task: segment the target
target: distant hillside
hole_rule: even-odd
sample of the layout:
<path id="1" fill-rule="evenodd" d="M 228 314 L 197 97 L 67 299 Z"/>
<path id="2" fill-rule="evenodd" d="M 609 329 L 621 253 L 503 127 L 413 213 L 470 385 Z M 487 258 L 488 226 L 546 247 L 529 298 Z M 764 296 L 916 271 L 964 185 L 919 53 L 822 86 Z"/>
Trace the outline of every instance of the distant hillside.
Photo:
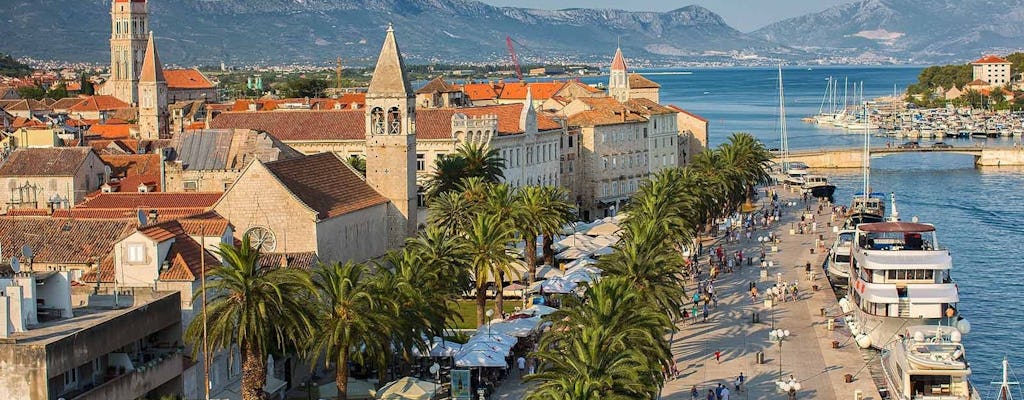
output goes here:
<path id="1" fill-rule="evenodd" d="M 340 56 L 349 63 L 375 57 L 387 23 L 393 21 L 404 51 L 412 62 L 493 61 L 506 59 L 505 35 L 511 35 L 521 46 L 517 49 L 524 61 L 597 60 L 609 58 L 619 38 L 628 57 L 635 59 L 709 59 L 729 57 L 711 51 L 768 54 L 801 59 L 804 53 L 741 33 L 725 23 L 720 16 L 701 7 L 690 6 L 663 13 L 589 9 L 543 10 L 491 6 L 478 1 L 464 0 L 150 0 L 151 23 L 159 41 L 162 61 L 182 64 L 296 63 L 325 62 Z M 109 0 L 9 0 L 0 34 L 13 39 L 0 42 L 0 50 L 37 58 L 79 61 L 103 61 L 109 59 Z"/>
<path id="2" fill-rule="evenodd" d="M 32 72 L 31 68 L 27 65 L 21 63 L 14 59 L 9 54 L 0 54 L 0 76 L 4 76 L 19 77 L 27 75 Z"/>
<path id="3" fill-rule="evenodd" d="M 863 0 L 836 6 L 823 11 L 785 20 L 764 27 L 752 33 L 756 37 L 820 53 L 831 54 L 838 53 L 854 55 L 869 52 L 905 58 L 913 58 L 916 62 L 962 61 L 974 59 L 983 53 L 992 52 L 1005 54 L 1024 47 L 1024 0 Z"/>

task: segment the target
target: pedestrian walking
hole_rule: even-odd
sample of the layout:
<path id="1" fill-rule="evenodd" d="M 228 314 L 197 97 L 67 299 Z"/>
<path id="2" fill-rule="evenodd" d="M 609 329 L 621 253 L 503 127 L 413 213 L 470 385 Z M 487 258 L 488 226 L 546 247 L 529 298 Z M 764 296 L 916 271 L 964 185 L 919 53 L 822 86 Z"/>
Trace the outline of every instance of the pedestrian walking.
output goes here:
<path id="1" fill-rule="evenodd" d="M 723 385 L 719 383 L 715 390 L 715 395 L 717 400 L 721 400 Z"/>
<path id="2" fill-rule="evenodd" d="M 703 314 L 703 322 L 707 322 L 708 317 L 709 313 L 708 305 L 709 304 L 705 303 L 702 310 Z"/>
<path id="3" fill-rule="evenodd" d="M 720 351 L 715 351 L 714 355 L 716 360 L 720 365 L 721 361 L 721 351 L 719 350 Z"/>
<path id="4" fill-rule="evenodd" d="M 741 372 L 735 381 L 735 390 L 738 392 L 743 391 L 743 385 L 745 381 L 745 377 L 743 373 Z"/>
<path id="5" fill-rule="evenodd" d="M 519 356 L 516 361 L 519 373 L 521 380 L 524 376 L 526 365 L 526 360 L 523 356 Z"/>
<path id="6" fill-rule="evenodd" d="M 695 302 L 693 306 L 691 311 L 692 321 L 695 324 L 697 322 L 698 308 L 697 302 Z"/>
<path id="7" fill-rule="evenodd" d="M 730 392 L 728 388 L 723 385 L 721 392 L 721 399 L 724 400 L 729 400 L 730 394 Z"/>
<path id="8" fill-rule="evenodd" d="M 697 400 L 698 396 L 699 396 L 699 392 L 696 386 L 697 385 L 693 385 L 690 392 L 691 394 L 691 400 Z"/>
<path id="9" fill-rule="evenodd" d="M 717 400 L 717 397 L 715 391 L 711 389 L 709 389 L 706 398 L 706 400 Z"/>

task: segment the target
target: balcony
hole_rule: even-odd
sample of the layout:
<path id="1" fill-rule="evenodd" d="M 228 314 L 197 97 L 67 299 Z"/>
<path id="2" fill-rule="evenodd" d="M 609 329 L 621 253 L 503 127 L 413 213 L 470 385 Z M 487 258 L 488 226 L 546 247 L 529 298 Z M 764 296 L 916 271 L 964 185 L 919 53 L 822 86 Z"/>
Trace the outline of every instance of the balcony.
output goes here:
<path id="1" fill-rule="evenodd" d="M 133 364 L 133 369 L 121 374 L 106 378 L 104 383 L 78 395 L 72 400 L 91 400 L 137 398 L 143 397 L 149 392 L 174 379 L 180 377 L 183 371 L 183 355 L 179 352 L 168 352 L 159 355 L 144 363 Z"/>

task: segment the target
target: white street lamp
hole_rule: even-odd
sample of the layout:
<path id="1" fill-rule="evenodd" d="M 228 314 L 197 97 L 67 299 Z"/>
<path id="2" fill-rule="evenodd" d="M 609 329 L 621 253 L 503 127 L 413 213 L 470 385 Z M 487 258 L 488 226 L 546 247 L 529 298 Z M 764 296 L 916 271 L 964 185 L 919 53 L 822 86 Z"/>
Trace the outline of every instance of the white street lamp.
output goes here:
<path id="1" fill-rule="evenodd" d="M 774 329 L 769 332 L 769 339 L 778 343 L 779 345 L 779 382 L 782 383 L 782 344 L 785 339 L 790 336 L 790 331 L 781 329 Z"/>

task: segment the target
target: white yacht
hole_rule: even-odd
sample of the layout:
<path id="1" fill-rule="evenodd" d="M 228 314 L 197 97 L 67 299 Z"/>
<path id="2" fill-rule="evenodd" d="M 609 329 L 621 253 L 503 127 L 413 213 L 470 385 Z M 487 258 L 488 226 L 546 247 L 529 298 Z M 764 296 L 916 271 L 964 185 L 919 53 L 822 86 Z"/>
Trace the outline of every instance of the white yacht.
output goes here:
<path id="1" fill-rule="evenodd" d="M 930 325 L 956 326 L 966 335 L 971 327 L 957 312 L 956 305 L 959 301 L 958 288 L 950 276 L 952 259 L 948 250 L 940 246 L 933 225 L 907 222 L 877 222 L 857 225 L 853 241 L 848 296 L 839 302 L 844 311 L 851 313 L 850 329 L 861 347 L 883 348 L 897 338 L 907 326 Z"/>
<path id="2" fill-rule="evenodd" d="M 836 188 L 837 187 L 829 182 L 827 176 L 817 175 L 805 175 L 803 178 L 803 182 L 802 187 L 804 192 L 810 193 L 815 198 L 826 198 L 830 200 L 832 199 Z"/>
<path id="3" fill-rule="evenodd" d="M 957 328 L 932 325 L 928 326 L 912 326 L 904 330 L 902 335 L 884 349 L 881 357 L 882 369 L 891 399 L 904 400 L 963 400 L 982 399 L 977 391 L 970 383 L 969 378 L 971 370 L 965 354 L 961 333 Z"/>
<path id="4" fill-rule="evenodd" d="M 790 162 L 784 164 L 785 178 L 783 183 L 793 186 L 803 186 L 806 180 L 805 178 L 809 175 L 809 169 L 807 165 L 801 162 Z"/>
<path id="5" fill-rule="evenodd" d="M 849 268 L 850 264 L 852 243 L 855 232 L 854 230 L 841 230 L 838 234 L 836 239 L 832 246 L 827 260 L 826 271 L 829 275 L 833 284 L 846 285 L 849 279 Z"/>

